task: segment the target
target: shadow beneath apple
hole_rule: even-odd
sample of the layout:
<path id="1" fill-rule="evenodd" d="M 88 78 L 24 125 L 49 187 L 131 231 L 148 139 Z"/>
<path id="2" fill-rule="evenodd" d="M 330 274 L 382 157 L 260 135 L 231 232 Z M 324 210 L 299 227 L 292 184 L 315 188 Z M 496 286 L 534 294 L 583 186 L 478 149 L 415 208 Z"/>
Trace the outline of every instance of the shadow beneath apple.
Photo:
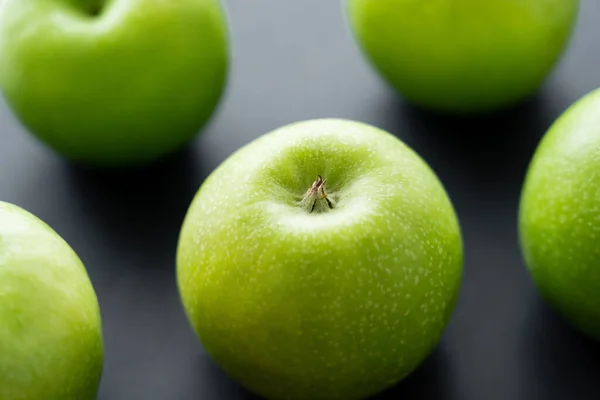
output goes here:
<path id="1" fill-rule="evenodd" d="M 497 112 L 480 115 L 468 116 L 447 115 L 423 109 L 403 101 L 398 97 L 388 101 L 385 112 L 381 119 L 381 125 L 404 141 L 422 156 L 448 186 L 455 189 L 484 191 L 495 194 L 509 192 L 512 197 L 518 192 L 527 167 L 539 141 L 557 116 L 557 107 L 552 102 L 551 93 L 546 94 L 541 90 L 538 94 L 512 107 Z"/>
<path id="2" fill-rule="evenodd" d="M 389 389 L 368 399 L 371 400 L 411 399 L 428 400 L 432 399 L 441 400 L 453 400 L 458 399 L 452 379 L 452 373 L 448 367 L 444 353 L 443 347 L 438 347 L 416 370 L 401 382 Z"/>
<path id="3" fill-rule="evenodd" d="M 524 326 L 524 333 L 519 352 L 524 355 L 522 359 L 526 361 L 523 366 L 523 370 L 519 375 L 525 382 L 518 387 L 522 388 L 519 398 L 527 399 L 534 398 L 542 398 L 546 400 L 560 400 L 570 398 L 585 399 L 598 399 L 598 390 L 596 380 L 600 373 L 600 343 L 571 326 L 537 295 Z"/>
<path id="4" fill-rule="evenodd" d="M 403 381 L 390 389 L 368 399 L 371 400 L 385 400 L 399 398 L 411 398 L 423 400 L 435 399 L 440 400 L 453 400 L 458 399 L 452 386 L 452 375 L 446 366 L 442 349 L 438 347 L 425 362 Z M 190 389 L 198 399 L 208 398 L 213 399 L 244 400 L 261 400 L 264 399 L 246 390 L 228 376 L 206 353 L 202 353 L 197 359 L 194 369 L 194 373 L 199 379 L 195 380 L 197 386 Z"/>
<path id="5" fill-rule="evenodd" d="M 435 399 L 442 399 L 447 400 L 456 398 L 451 387 L 451 381 L 448 373 L 443 366 L 442 356 L 439 351 L 435 351 L 423 364 L 401 383 L 369 399 L 370 400 L 386 400 L 396 398 L 417 398 L 422 400 Z M 206 355 L 204 355 L 198 359 L 198 376 L 202 376 L 210 385 L 205 382 L 198 382 L 198 398 L 220 398 L 234 400 L 259 400 L 263 398 L 249 392 L 235 382 Z"/>
<path id="6" fill-rule="evenodd" d="M 208 354 L 203 351 L 197 358 L 193 368 L 195 376 L 199 378 L 194 380 L 195 387 L 190 389 L 194 394 L 194 398 L 199 400 L 204 399 L 250 400 L 262 400 L 264 399 L 250 392 L 244 388 L 227 375 L 212 359 Z"/>
<path id="7" fill-rule="evenodd" d="M 100 240 L 109 242 L 116 249 L 122 248 L 127 257 L 140 258 L 127 264 L 134 266 L 144 266 L 150 268 L 166 264 L 172 266 L 181 224 L 194 195 L 209 172 L 208 168 L 202 168 L 192 148 L 188 147 L 177 153 L 155 163 L 141 167 L 127 169 L 109 170 L 89 168 L 71 164 L 67 165 L 67 176 L 71 184 L 72 195 L 78 198 L 79 215 L 85 215 L 86 223 L 94 224 L 94 235 Z"/>

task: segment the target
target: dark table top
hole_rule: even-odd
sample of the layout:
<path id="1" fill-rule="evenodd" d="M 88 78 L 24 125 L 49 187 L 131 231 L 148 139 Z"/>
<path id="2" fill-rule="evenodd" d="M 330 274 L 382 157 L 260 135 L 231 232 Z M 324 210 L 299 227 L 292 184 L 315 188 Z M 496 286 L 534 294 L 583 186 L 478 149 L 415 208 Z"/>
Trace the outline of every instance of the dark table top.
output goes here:
<path id="1" fill-rule="evenodd" d="M 541 302 L 525 270 L 518 244 L 516 220 L 519 195 L 526 167 L 541 136 L 560 113 L 577 98 L 600 85 L 600 1 L 584 0 L 576 32 L 566 53 L 536 97 L 512 109 L 487 118 L 461 119 L 436 116 L 409 108 L 374 73 L 351 40 L 338 0 L 227 0 L 226 4 L 232 24 L 234 54 L 228 88 L 220 107 L 207 128 L 188 149 L 160 163 L 137 171 L 117 173 L 86 172 L 70 166 L 26 133 L 2 102 L 0 106 L 0 199 L 22 206 L 48 223 L 72 245 L 87 267 L 102 309 L 105 344 L 105 365 L 99 400 L 152 400 L 253 399 L 233 382 L 204 354 L 181 309 L 175 282 L 174 259 L 180 225 L 191 200 L 204 178 L 234 150 L 265 132 L 294 121 L 319 117 L 342 117 L 368 122 L 397 134 L 425 158 L 442 180 L 456 207 L 462 225 L 465 244 L 465 274 L 457 307 L 439 347 L 411 377 L 379 398 L 484 400 L 531 399 L 597 399 L 600 370 L 600 347 L 567 326 Z"/>

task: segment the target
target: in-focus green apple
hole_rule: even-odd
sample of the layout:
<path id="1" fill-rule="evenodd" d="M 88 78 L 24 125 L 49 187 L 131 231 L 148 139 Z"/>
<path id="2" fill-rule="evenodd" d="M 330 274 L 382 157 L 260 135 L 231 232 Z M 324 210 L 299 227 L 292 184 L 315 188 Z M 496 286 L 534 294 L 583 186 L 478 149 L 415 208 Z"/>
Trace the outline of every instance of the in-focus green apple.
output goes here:
<path id="1" fill-rule="evenodd" d="M 103 343 L 100 312 L 95 292 L 83 264 L 68 244 L 53 230 L 34 215 L 13 204 L 0 202 L 0 400 L 95 400 L 103 369 Z"/>
<path id="2" fill-rule="evenodd" d="M 447 193 L 425 161 L 396 137 L 373 126 L 350 120 L 320 119 L 289 124 L 261 137 L 235 152 L 208 177 L 193 200 L 182 227 L 177 257 L 178 284 L 186 313 L 206 350 L 230 375 L 248 389 L 268 399 L 363 399 L 401 381 L 427 357 L 439 340 L 451 316 L 462 275 L 462 242 L 459 222 Z"/>
<path id="3" fill-rule="evenodd" d="M 103 166 L 121 166 L 151 162 L 177 150 L 187 144 L 207 122 L 215 110 L 225 86 L 228 64 L 228 37 L 226 17 L 220 0 L 0 0 L 0 85 L 9 104 L 21 121 L 31 132 L 66 158 L 75 162 Z"/>
<path id="4" fill-rule="evenodd" d="M 522 193 L 519 218 L 522 249 L 526 263 L 534 282 L 544 299 L 565 319 L 582 331 L 600 340 L 600 112 L 600 89 L 588 93 L 568 108 L 555 122 L 543 138 L 534 155 L 527 173 Z"/>
<path id="5" fill-rule="evenodd" d="M 580 0 L 345 0 L 348 22 L 355 38 L 363 52 L 380 75 L 408 101 L 419 106 L 447 113 L 471 114 L 495 111 L 515 104 L 533 94 L 543 82 L 563 52 L 575 24 Z"/>

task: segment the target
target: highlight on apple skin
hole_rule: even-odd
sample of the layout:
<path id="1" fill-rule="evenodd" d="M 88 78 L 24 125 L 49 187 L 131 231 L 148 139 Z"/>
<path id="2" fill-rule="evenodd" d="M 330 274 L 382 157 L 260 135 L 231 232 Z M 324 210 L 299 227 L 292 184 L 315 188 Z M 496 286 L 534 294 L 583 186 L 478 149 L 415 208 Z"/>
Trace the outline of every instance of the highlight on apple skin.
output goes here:
<path id="1" fill-rule="evenodd" d="M 600 227 L 600 209 L 598 201 L 600 197 L 600 159 L 598 150 L 600 146 L 600 89 L 596 89 L 583 96 L 566 109 L 548 130 L 534 153 L 525 178 L 520 201 L 519 222 L 520 245 L 528 271 L 542 298 L 566 321 L 585 334 L 600 341 L 600 249 L 598 242 Z"/>
<path id="2" fill-rule="evenodd" d="M 407 103 L 442 113 L 464 115 L 490 113 L 513 106 L 535 94 L 555 66 L 566 49 L 578 16 L 580 0 L 439 0 L 432 1 L 414 0 L 344 0 L 344 10 L 351 33 L 361 52 L 373 68 Z"/>
<path id="3" fill-rule="evenodd" d="M 44 143 L 71 162 L 96 166 L 118 167 L 148 163 L 166 156 L 184 147 L 202 130 L 216 110 L 226 84 L 229 59 L 228 23 L 221 0 L 98 0 L 76 1 L 54 0 L 2 0 L 0 8 L 0 86 L 8 104 L 23 126 Z"/>
<path id="4" fill-rule="evenodd" d="M 103 369 L 104 351 L 100 310 L 94 289 L 83 264 L 69 245 L 51 228 L 37 217 L 17 206 L 6 202 L 0 202 L 0 400 L 96 400 Z"/>
<path id="5" fill-rule="evenodd" d="M 367 398 L 399 382 L 417 368 L 436 346 L 451 317 L 461 282 L 463 251 L 460 226 L 451 201 L 440 181 L 424 160 L 398 138 L 373 126 L 349 120 L 325 119 L 292 123 L 264 135 L 233 153 L 206 179 L 193 200 L 182 225 L 177 253 L 177 280 L 183 306 L 191 324 L 206 350 L 230 376 L 249 390 L 267 399 L 307 399 L 350 400 Z"/>

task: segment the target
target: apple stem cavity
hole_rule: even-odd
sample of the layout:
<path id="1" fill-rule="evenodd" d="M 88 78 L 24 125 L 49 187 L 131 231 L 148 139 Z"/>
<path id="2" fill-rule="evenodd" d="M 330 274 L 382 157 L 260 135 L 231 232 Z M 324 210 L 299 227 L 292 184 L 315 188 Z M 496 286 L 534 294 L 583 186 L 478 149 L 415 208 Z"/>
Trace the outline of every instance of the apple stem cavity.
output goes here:
<path id="1" fill-rule="evenodd" d="M 301 201 L 301 207 L 309 213 L 326 211 L 334 208 L 333 204 L 325 190 L 326 179 L 323 179 L 321 175 L 317 175 L 317 179 L 313 183 L 311 187 L 305 193 Z"/>
<path id="2" fill-rule="evenodd" d="M 95 17 L 100 15 L 102 11 L 105 4 L 104 4 L 106 0 L 85 0 L 84 5 L 85 3 L 85 10 L 88 15 L 92 17 Z"/>

